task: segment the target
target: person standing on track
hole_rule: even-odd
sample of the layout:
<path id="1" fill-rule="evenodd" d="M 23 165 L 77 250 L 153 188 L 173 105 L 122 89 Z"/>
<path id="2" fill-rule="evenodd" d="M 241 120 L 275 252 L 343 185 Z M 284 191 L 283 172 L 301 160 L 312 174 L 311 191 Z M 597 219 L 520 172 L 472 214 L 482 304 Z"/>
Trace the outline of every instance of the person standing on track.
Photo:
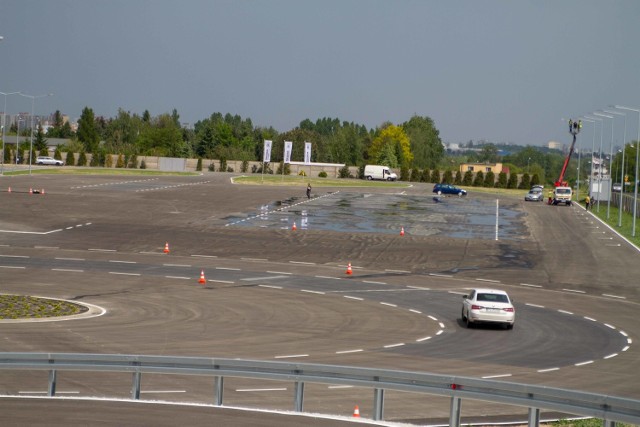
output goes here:
<path id="1" fill-rule="evenodd" d="M 311 186 L 309 182 L 306 190 L 306 192 L 307 198 L 310 199 L 311 195 Z"/>
<path id="2" fill-rule="evenodd" d="M 589 211 L 590 205 L 591 200 L 589 195 L 587 195 L 585 199 L 585 209 Z"/>

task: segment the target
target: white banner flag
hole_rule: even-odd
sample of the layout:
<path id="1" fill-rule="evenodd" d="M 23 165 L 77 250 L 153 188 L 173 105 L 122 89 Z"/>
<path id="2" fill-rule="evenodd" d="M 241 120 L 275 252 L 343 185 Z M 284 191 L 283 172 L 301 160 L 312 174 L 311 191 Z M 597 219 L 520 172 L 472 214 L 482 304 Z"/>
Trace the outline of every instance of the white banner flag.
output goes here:
<path id="1" fill-rule="evenodd" d="M 291 162 L 292 145 L 292 141 L 284 141 L 284 163 L 286 164 Z"/>
<path id="2" fill-rule="evenodd" d="M 269 163 L 270 161 L 271 152 L 272 142 L 271 140 L 264 140 L 264 144 L 263 161 L 265 163 Z"/>
<path id="3" fill-rule="evenodd" d="M 311 163 L 311 148 L 312 144 L 309 142 L 305 142 L 304 161 L 304 162 L 306 165 L 310 165 Z"/>

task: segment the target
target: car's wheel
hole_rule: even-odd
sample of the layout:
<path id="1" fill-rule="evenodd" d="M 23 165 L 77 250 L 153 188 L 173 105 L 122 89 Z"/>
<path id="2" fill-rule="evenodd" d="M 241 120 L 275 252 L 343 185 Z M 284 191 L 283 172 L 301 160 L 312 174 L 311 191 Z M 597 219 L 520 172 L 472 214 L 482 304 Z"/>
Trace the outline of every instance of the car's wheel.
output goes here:
<path id="1" fill-rule="evenodd" d="M 506 325 L 505 323 L 505 328 L 508 330 L 512 330 L 514 325 L 514 324 L 507 323 Z"/>
<path id="2" fill-rule="evenodd" d="M 437 193 L 438 195 L 442 195 L 442 191 L 440 190 L 438 190 Z"/>
<path id="3" fill-rule="evenodd" d="M 463 322 L 466 322 L 466 317 L 464 313 L 464 308 L 462 308 L 461 313 L 461 318 Z"/>
<path id="4" fill-rule="evenodd" d="M 463 192 L 461 191 L 457 193 L 459 194 L 458 195 L 459 197 L 463 196 Z"/>
<path id="5" fill-rule="evenodd" d="M 467 316 L 466 321 L 466 326 L 469 330 L 470 329 L 473 327 L 473 324 Z"/>
<path id="6" fill-rule="evenodd" d="M 372 181 L 372 176 L 367 176 L 366 179 L 370 181 L 371 179 Z"/>

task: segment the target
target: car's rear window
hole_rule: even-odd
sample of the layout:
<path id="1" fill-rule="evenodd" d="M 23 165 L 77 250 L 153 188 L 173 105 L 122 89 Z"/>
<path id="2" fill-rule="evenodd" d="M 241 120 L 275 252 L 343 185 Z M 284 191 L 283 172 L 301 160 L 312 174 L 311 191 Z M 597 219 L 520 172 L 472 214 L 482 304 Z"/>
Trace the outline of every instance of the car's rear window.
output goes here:
<path id="1" fill-rule="evenodd" d="M 507 296 L 503 294 L 495 294 L 479 293 L 477 296 L 477 301 L 495 302 L 508 303 L 509 303 L 509 301 Z"/>

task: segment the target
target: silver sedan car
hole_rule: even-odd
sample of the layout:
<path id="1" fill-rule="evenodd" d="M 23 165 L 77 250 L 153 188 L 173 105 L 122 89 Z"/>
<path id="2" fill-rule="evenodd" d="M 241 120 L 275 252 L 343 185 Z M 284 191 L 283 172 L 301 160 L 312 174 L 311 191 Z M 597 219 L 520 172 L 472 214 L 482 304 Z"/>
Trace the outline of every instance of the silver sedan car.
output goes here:
<path id="1" fill-rule="evenodd" d="M 463 296 L 463 301 L 461 317 L 469 329 L 476 323 L 485 323 L 502 324 L 508 329 L 512 329 L 515 322 L 515 309 L 507 293 L 501 290 L 491 289 L 472 289 L 469 294 Z"/>
<path id="2" fill-rule="evenodd" d="M 543 201 L 544 199 L 542 190 L 541 190 L 537 188 L 533 188 L 525 195 L 524 200 L 527 201 Z"/>

